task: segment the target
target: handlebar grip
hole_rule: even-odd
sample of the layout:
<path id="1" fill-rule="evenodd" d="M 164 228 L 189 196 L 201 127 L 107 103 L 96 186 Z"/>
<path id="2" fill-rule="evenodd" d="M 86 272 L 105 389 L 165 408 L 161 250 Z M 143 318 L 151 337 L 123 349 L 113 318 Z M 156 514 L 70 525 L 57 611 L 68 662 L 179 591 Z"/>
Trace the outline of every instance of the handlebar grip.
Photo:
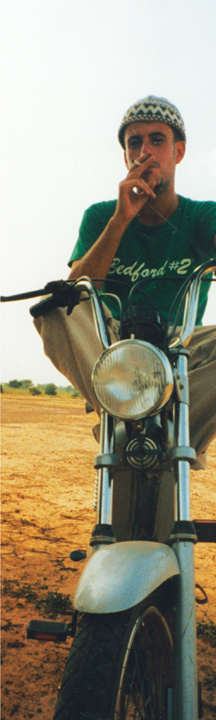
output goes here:
<path id="1" fill-rule="evenodd" d="M 59 306 L 59 299 L 58 299 L 53 295 L 49 295 L 51 296 L 47 297 L 43 300 L 36 304 L 31 307 L 29 311 L 32 317 L 36 319 L 40 317 L 45 315 Z"/>
<path id="2" fill-rule="evenodd" d="M 79 303 L 80 296 L 80 292 L 76 290 L 77 280 L 69 283 L 63 280 L 59 281 L 53 281 L 48 283 L 45 287 L 45 299 L 30 308 L 30 314 L 35 318 L 45 315 L 49 312 L 59 307 L 67 307 L 67 314 L 70 314 L 75 306 Z"/>

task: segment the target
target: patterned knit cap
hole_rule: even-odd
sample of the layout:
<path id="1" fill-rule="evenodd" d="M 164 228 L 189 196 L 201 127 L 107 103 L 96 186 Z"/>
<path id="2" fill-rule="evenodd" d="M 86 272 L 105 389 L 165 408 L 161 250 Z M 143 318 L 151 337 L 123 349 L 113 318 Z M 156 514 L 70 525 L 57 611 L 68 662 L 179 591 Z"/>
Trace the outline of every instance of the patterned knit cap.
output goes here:
<path id="1" fill-rule="evenodd" d="M 186 134 L 183 120 L 178 109 L 166 99 L 150 95 L 142 100 L 138 101 L 132 106 L 128 110 L 124 116 L 118 132 L 118 139 L 123 148 L 125 148 L 124 137 L 125 128 L 132 123 L 143 121 L 144 122 L 154 122 L 152 121 L 162 122 L 168 125 L 174 129 L 178 130 L 181 139 L 186 141 Z"/>

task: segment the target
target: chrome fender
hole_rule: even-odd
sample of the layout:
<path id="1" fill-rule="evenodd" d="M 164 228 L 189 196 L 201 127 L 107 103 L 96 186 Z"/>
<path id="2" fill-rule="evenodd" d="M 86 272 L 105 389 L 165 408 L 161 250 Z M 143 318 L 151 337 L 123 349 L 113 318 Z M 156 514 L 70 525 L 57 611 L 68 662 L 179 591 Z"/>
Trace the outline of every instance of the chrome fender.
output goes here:
<path id="1" fill-rule="evenodd" d="M 74 603 L 75 609 L 82 612 L 98 614 L 123 611 L 139 603 L 166 580 L 180 573 L 178 562 L 175 554 L 171 547 L 161 543 L 141 541 L 126 541 L 107 546 L 97 550 L 91 557 L 83 572 L 75 594 Z"/>

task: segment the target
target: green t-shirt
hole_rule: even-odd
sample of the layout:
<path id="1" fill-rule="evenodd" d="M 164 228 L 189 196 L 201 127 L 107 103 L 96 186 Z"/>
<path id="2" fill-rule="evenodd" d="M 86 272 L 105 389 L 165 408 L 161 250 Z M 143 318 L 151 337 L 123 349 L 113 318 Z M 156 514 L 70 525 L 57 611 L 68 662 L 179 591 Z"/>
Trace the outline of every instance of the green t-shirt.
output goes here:
<path id="1" fill-rule="evenodd" d="M 215 257 L 216 253 L 213 244 L 213 239 L 216 232 L 216 203 L 194 201 L 179 196 L 179 206 L 169 220 L 157 226 L 144 226 L 136 217 L 129 225 L 123 235 L 101 292 L 108 292 L 117 294 L 122 300 L 125 310 L 128 306 L 128 296 L 131 289 L 138 281 L 151 278 L 151 282 L 143 283 L 142 289 L 151 299 L 159 311 L 167 318 L 172 303 L 179 289 L 181 284 L 178 280 L 185 281 L 197 266 Z M 117 200 L 95 204 L 87 209 L 83 217 L 79 232 L 79 237 L 68 264 L 84 256 L 103 231 L 115 211 Z M 207 297 L 210 283 L 202 281 L 201 288 L 197 324 L 201 324 L 207 301 Z M 111 297 L 104 300 L 115 318 L 119 318 L 119 312 L 117 304 Z M 133 295 L 133 304 L 137 298 Z M 164 281 L 156 279 L 164 277 Z M 147 304 L 143 297 L 142 302 Z M 109 280 L 115 281 L 110 284 Z"/>

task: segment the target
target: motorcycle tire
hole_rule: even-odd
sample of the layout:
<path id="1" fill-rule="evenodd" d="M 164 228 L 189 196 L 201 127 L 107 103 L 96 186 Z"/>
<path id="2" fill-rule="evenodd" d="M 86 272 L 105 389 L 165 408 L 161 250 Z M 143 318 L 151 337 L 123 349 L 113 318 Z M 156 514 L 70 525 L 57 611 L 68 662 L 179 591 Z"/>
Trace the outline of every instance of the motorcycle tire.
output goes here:
<path id="1" fill-rule="evenodd" d="M 173 684 L 172 638 L 167 624 L 159 609 L 154 606 L 143 603 L 131 610 L 109 615 L 83 615 L 76 635 L 74 639 L 64 673 L 53 720 L 168 720 L 168 690 Z"/>

